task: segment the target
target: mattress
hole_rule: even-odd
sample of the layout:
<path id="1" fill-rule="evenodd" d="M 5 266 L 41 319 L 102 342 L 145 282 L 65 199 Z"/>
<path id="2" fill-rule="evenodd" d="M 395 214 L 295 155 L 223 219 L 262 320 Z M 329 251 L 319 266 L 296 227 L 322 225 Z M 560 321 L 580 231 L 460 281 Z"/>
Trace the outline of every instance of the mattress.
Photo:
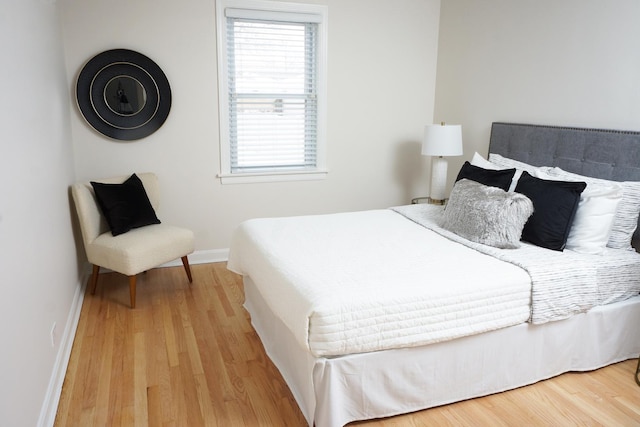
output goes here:
<path id="1" fill-rule="evenodd" d="M 227 267 L 237 273 L 251 277 L 270 308 L 290 330 L 300 346 L 317 357 L 349 354 L 393 348 L 418 346 L 485 332 L 524 322 L 530 317 L 531 278 L 521 267 L 502 261 L 450 240 L 421 226 L 390 209 L 328 215 L 248 220 L 234 232 Z"/>

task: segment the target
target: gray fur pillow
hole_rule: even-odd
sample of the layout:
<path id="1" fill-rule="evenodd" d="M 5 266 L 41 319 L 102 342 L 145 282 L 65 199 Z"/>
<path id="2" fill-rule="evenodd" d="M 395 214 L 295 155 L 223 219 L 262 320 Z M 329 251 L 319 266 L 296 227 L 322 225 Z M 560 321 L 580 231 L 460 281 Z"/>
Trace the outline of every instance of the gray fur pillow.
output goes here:
<path id="1" fill-rule="evenodd" d="M 449 200 L 445 209 L 442 227 L 462 237 L 475 242 L 500 248 L 510 249 L 520 247 L 520 241 L 524 225 L 532 214 L 534 210 L 532 201 L 521 193 L 510 193 L 495 187 L 491 187 L 463 178 L 454 185 Z"/>

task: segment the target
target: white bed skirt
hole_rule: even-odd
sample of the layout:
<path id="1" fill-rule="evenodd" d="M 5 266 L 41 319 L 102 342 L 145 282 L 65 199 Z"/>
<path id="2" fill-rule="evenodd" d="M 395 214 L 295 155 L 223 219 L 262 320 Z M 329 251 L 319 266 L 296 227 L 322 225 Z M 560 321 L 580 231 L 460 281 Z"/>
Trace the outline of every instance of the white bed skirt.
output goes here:
<path id="1" fill-rule="evenodd" d="M 282 374 L 310 426 L 325 427 L 342 426 L 352 421 L 393 416 L 520 387 L 570 371 L 587 371 L 639 356 L 640 350 L 640 295 L 622 302 L 596 308 L 568 319 L 539 325 L 525 323 L 495 331 L 426 346 L 347 355 L 331 358 L 316 358 L 297 344 L 293 336 L 268 308 L 250 278 L 244 276 L 245 306 L 270 358 Z"/>

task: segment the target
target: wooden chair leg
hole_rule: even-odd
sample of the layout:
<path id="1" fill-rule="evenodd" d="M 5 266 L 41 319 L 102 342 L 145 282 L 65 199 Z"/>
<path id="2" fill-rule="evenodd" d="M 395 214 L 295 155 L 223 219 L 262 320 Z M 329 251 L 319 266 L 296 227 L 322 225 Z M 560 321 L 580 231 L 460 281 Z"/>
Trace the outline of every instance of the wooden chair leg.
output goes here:
<path id="1" fill-rule="evenodd" d="M 91 287 L 91 294 L 94 295 L 96 291 L 97 284 L 100 267 L 100 266 L 94 264 L 93 267 L 91 279 L 90 283 Z"/>
<path id="2" fill-rule="evenodd" d="M 192 277 L 188 259 L 187 256 L 183 256 L 181 259 L 188 278 L 189 282 L 192 283 Z"/>
<path id="3" fill-rule="evenodd" d="M 131 275 L 133 276 L 129 276 L 130 296 L 131 309 L 135 308 L 136 300 L 136 275 Z"/>

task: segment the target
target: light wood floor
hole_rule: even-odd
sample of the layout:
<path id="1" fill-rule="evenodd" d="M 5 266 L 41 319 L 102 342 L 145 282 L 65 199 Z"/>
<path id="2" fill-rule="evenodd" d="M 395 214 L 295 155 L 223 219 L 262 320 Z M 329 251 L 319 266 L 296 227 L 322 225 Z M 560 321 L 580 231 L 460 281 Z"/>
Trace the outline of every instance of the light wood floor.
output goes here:
<path id="1" fill-rule="evenodd" d="M 96 296 L 86 294 L 55 424 L 60 426 L 305 426 L 305 421 L 281 376 L 266 356 L 242 306 L 243 290 L 240 278 L 226 270 L 224 263 L 192 265 L 194 281 L 190 287 L 182 268 L 153 269 L 138 279 L 137 309 L 129 309 L 128 279 L 115 273 L 101 275 Z M 640 389 L 633 379 L 638 360 L 634 359 L 588 373 L 572 373 L 512 391 L 392 418 L 354 423 L 359 426 L 640 426 Z"/>

